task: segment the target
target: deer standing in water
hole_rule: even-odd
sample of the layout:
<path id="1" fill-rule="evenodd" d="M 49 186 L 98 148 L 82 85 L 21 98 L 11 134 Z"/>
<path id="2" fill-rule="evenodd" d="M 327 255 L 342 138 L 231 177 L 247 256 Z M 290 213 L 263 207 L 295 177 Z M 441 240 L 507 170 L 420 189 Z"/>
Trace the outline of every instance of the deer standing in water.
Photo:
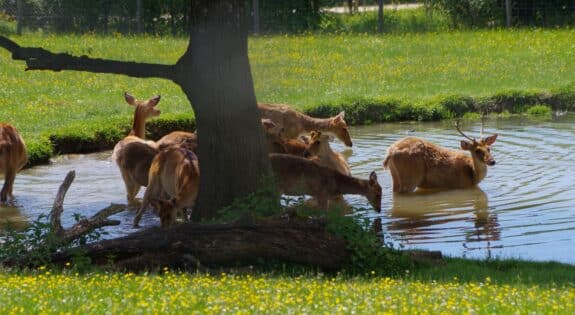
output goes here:
<path id="1" fill-rule="evenodd" d="M 389 168 L 393 181 L 393 192 L 413 192 L 416 188 L 429 189 L 455 189 L 475 186 L 485 178 L 487 173 L 487 166 L 492 166 L 496 163 L 490 151 L 490 147 L 497 140 L 497 134 L 477 140 L 466 135 L 460 130 L 458 120 L 455 127 L 459 133 L 469 141 L 462 140 L 460 144 L 462 150 L 469 151 L 472 155 L 468 155 L 461 151 L 451 150 L 419 138 L 409 137 L 399 140 L 390 146 L 387 151 L 387 156 L 383 164 L 385 168 Z M 483 134 L 483 118 L 482 120 L 481 135 Z"/>
<path id="2" fill-rule="evenodd" d="M 328 208 L 328 200 L 339 195 L 346 194 L 355 194 L 365 196 L 376 211 L 381 211 L 381 204 L 382 190 L 377 180 L 376 172 L 372 172 L 367 180 L 360 179 L 342 174 L 335 170 L 325 167 L 305 158 L 284 154 L 269 154 L 273 172 L 278 182 L 278 188 L 281 193 L 294 196 L 305 195 L 310 195 L 316 199 L 320 208 L 324 210 Z"/>
<path id="3" fill-rule="evenodd" d="M 344 119 L 344 111 L 333 117 L 324 119 L 311 117 L 292 109 L 286 105 L 275 105 L 259 103 L 258 106 L 262 118 L 266 118 L 283 127 L 284 131 L 283 135 L 287 138 L 294 139 L 304 133 L 316 130 L 332 134 L 343 142 L 347 146 L 352 147 L 352 141 L 348 131 L 347 125 Z"/>
<path id="4" fill-rule="evenodd" d="M 191 151 L 182 147 L 172 146 L 159 152 L 153 160 L 149 170 L 149 179 L 142 203 L 135 216 L 133 226 L 137 227 L 142 216 L 149 204 L 155 207 L 159 214 L 162 227 L 167 227 L 174 223 L 178 213 L 184 213 L 184 208 L 193 208 L 199 191 L 199 166 L 197 156 Z"/>
<path id="5" fill-rule="evenodd" d="M 111 159 L 115 160 L 120 170 L 126 189 L 128 204 L 133 205 L 137 205 L 136 196 L 141 186 L 146 186 L 148 182 L 148 171 L 153 158 L 158 152 L 157 145 L 152 141 L 145 141 L 145 125 L 148 118 L 159 116 L 161 112 L 154 107 L 159 103 L 160 99 L 159 95 L 147 100 L 137 100 L 131 95 L 125 92 L 124 96 L 127 103 L 135 108 L 132 128 L 127 136 L 115 145 Z"/>
<path id="6" fill-rule="evenodd" d="M 25 142 L 18 132 L 17 129 L 9 124 L 1 123 L 0 126 L 0 174 L 4 174 L 4 183 L 0 195 L 0 202 L 6 202 L 9 196 L 13 200 L 13 186 L 17 172 L 23 168 L 27 161 L 27 155 Z"/>

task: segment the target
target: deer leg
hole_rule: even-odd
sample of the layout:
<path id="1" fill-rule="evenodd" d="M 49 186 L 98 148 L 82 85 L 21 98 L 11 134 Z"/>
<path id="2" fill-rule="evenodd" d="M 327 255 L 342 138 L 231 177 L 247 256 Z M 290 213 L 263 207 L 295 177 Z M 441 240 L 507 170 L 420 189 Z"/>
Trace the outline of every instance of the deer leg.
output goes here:
<path id="1" fill-rule="evenodd" d="M 16 173 L 13 169 L 9 168 L 6 168 L 4 185 L 0 193 L 0 200 L 1 202 L 5 202 L 7 201 L 7 197 L 9 196 L 13 199 L 12 191 L 13 185 L 15 178 Z"/>
<path id="2" fill-rule="evenodd" d="M 121 174 L 124 182 L 125 183 L 127 200 L 128 201 L 128 205 L 132 206 L 136 206 L 139 204 L 136 198 L 137 193 L 139 192 L 140 186 L 137 182 L 135 182 L 128 172 L 124 170 L 121 170 Z"/>

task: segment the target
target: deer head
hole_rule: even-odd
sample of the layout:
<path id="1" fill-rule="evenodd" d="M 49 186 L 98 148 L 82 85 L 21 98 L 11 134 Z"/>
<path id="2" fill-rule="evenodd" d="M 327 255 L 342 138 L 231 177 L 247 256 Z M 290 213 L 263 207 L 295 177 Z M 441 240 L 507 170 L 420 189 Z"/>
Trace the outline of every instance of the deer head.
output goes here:
<path id="1" fill-rule="evenodd" d="M 469 141 L 465 140 L 461 140 L 460 146 L 462 150 L 470 151 L 472 157 L 474 161 L 478 161 L 490 166 L 497 164 L 495 160 L 491 154 L 490 149 L 491 145 L 496 141 L 498 135 L 496 134 L 490 136 L 485 138 L 480 137 L 480 140 L 477 140 L 468 136 L 461 131 L 460 126 L 460 122 L 459 119 L 456 123 L 456 128 L 459 133 Z M 481 135 L 483 134 L 484 126 L 484 117 L 482 117 Z"/>
<path id="2" fill-rule="evenodd" d="M 344 119 L 345 112 L 342 111 L 330 121 L 329 131 L 335 135 L 339 139 L 347 146 L 352 147 L 352 142 L 351 138 L 349 134 L 347 125 Z"/>
<path id="3" fill-rule="evenodd" d="M 130 105 L 135 107 L 136 111 L 135 116 L 137 116 L 141 119 L 145 119 L 153 117 L 159 116 L 161 112 L 157 109 L 154 108 L 159 102 L 162 96 L 158 95 L 147 100 L 138 100 L 133 96 L 126 92 L 124 94 L 125 101 Z"/>
<path id="4" fill-rule="evenodd" d="M 376 211 L 381 212 L 382 189 L 378 181 L 375 171 L 371 171 L 368 182 L 368 191 L 366 195 L 367 198 L 372 206 Z"/>

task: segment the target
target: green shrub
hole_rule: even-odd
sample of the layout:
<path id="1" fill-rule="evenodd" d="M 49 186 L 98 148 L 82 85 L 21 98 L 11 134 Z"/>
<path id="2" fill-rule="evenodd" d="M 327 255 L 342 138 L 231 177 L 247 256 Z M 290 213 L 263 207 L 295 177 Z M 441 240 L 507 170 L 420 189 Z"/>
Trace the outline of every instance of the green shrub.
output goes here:
<path id="1" fill-rule="evenodd" d="M 533 106 L 528 108 L 526 112 L 528 115 L 532 116 L 547 117 L 551 117 L 552 111 L 552 110 L 549 106 L 545 105 L 535 105 Z"/>

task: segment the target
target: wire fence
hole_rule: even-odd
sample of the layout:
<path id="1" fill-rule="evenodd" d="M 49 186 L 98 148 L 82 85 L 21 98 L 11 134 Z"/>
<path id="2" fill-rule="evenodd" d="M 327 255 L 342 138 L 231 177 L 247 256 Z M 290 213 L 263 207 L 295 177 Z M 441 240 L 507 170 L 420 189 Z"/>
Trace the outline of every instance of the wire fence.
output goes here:
<path id="1" fill-rule="evenodd" d="M 2 21 L 11 21 L 18 33 L 27 30 L 48 32 L 66 32 L 83 33 L 87 32 L 110 33 L 138 33 L 184 35 L 189 32 L 190 10 L 190 0 L 184 0 L 47 0 L 0 0 L 0 32 L 9 27 Z M 346 13 L 348 1 L 308 0 L 246 0 L 247 15 L 249 15 L 250 29 L 256 33 L 295 33 L 314 29 L 320 23 L 320 15 L 324 12 L 332 12 Z M 526 0 L 484 0 L 497 2 L 499 13 L 493 15 L 501 21 L 495 25 L 517 25 L 544 26 L 575 25 L 575 0 L 552 0 L 548 1 Z M 421 0 L 413 7 L 418 7 L 423 4 L 427 7 L 441 0 Z M 369 5 L 370 11 L 378 8 L 372 4 L 380 1 L 353 1 Z M 337 9 L 326 10 L 326 7 L 318 8 L 322 3 L 341 6 Z M 381 2 L 398 4 L 406 1 L 386 0 Z M 493 17 L 489 15 L 489 21 L 493 21 Z M 464 21 L 471 19 L 463 16 Z M 473 9 L 469 9 L 473 18 Z M 466 0 L 470 3 L 478 1 Z"/>

